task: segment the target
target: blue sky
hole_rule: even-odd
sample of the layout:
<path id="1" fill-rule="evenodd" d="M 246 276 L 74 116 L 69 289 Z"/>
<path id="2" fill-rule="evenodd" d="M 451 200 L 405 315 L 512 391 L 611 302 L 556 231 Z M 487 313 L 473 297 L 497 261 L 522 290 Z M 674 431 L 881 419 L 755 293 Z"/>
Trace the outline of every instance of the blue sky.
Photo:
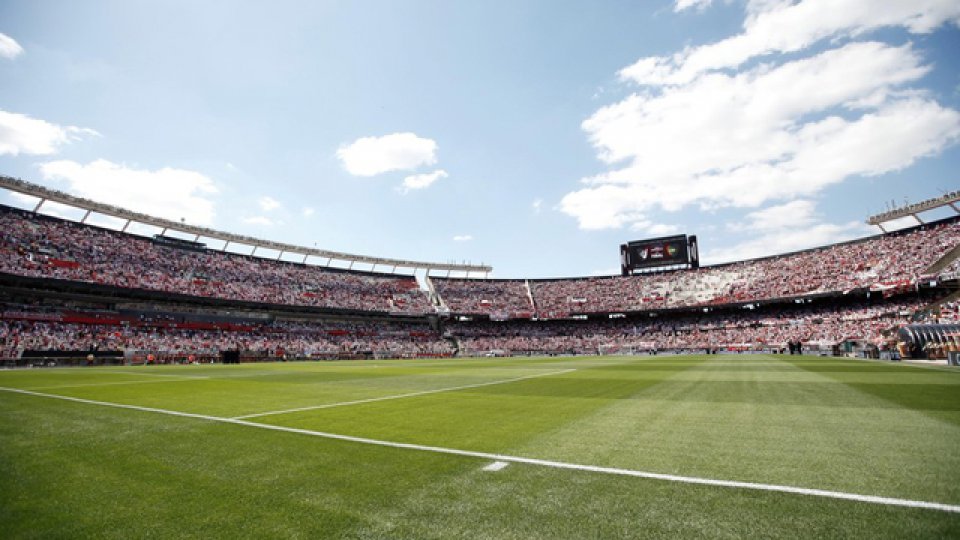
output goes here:
<path id="1" fill-rule="evenodd" d="M 704 264 L 784 252 L 875 233 L 863 220 L 897 202 L 914 202 L 960 188 L 956 173 L 960 166 L 960 4 L 954 0 L 887 0 L 564 2 L 345 1 L 341 2 L 73 2 L 10 0 L 0 5 L 0 173 L 125 207 L 252 236 L 353 253 L 418 260 L 483 262 L 494 266 L 494 277 L 551 277 L 618 272 L 618 245 L 629 240 L 675 233 L 697 234 Z M 28 202 L 3 193 L 0 202 L 22 206 Z"/>

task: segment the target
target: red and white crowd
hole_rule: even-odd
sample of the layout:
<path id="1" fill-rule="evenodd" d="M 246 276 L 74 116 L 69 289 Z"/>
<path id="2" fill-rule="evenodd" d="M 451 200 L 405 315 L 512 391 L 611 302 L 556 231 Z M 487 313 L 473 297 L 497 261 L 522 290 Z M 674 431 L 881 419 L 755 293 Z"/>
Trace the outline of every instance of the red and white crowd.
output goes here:
<path id="1" fill-rule="evenodd" d="M 32 277 L 53 278 L 197 296 L 277 304 L 420 315 L 433 311 L 427 296 L 420 288 L 414 277 L 335 271 L 323 268 L 214 251 L 191 251 L 160 245 L 146 238 L 43 217 L 35 218 L 19 211 L 0 210 L 0 272 Z"/>
<path id="2" fill-rule="evenodd" d="M 505 280 L 434 280 L 439 293 L 446 301 L 452 313 L 489 315 L 503 311 L 520 312 L 530 310 L 528 298 L 533 300 L 535 313 L 541 318 L 564 318 L 573 314 L 622 313 L 670 308 L 705 306 L 788 298 L 861 289 L 892 293 L 910 290 L 920 281 L 960 273 L 960 260 L 933 275 L 926 274 L 928 268 L 960 243 L 960 220 L 899 234 L 887 235 L 780 256 L 696 269 L 634 275 L 529 281 Z"/>
<path id="3" fill-rule="evenodd" d="M 163 355 L 197 355 L 218 356 L 221 351 L 234 350 L 254 353 L 264 358 L 286 357 L 299 359 L 342 355 L 358 355 L 400 357 L 419 357 L 450 356 L 454 351 L 453 346 L 425 324 L 385 322 L 373 323 L 337 323 L 329 322 L 305 323 L 277 322 L 249 325 L 229 330 L 181 328 L 174 324 L 140 324 L 136 325 L 84 324 L 22 319 L 0 319 L 0 358 L 17 358 L 25 351 L 40 351 L 52 353 L 59 351 L 113 351 L 129 354 L 139 352 Z"/>
<path id="4" fill-rule="evenodd" d="M 876 344 L 884 341 L 883 333 L 898 325 L 908 323 L 912 313 L 924 305 L 924 301 L 914 299 L 860 304 L 839 308 L 835 307 L 767 309 L 757 313 L 748 310 L 702 313 L 695 315 L 667 315 L 638 319 L 614 319 L 599 321 L 514 321 L 495 323 L 453 323 L 447 326 L 447 335 L 457 338 L 462 354 L 502 353 L 507 354 L 541 353 L 603 354 L 646 351 L 724 349 L 739 350 L 762 349 L 784 349 L 789 341 L 799 341 L 807 345 L 832 346 L 846 341 Z"/>
<path id="5" fill-rule="evenodd" d="M 525 280 L 490 280 L 466 279 L 430 278 L 443 306 L 452 313 L 487 314 L 501 319 L 512 318 L 529 318 L 534 313 L 533 298 Z"/>
<path id="6" fill-rule="evenodd" d="M 290 355 L 303 358 L 356 353 L 398 356 L 420 356 L 501 352 L 612 353 L 620 351 L 719 348 L 782 348 L 789 341 L 830 345 L 853 339 L 876 343 L 884 330 L 909 321 L 909 316 L 924 305 L 918 300 L 875 301 L 843 307 L 791 307 L 706 311 L 702 308 L 868 290 L 902 298 L 921 281 L 959 277 L 960 259 L 933 272 L 931 266 L 960 244 L 960 220 L 786 255 L 703 268 L 636 275 L 548 280 L 492 280 L 428 278 L 435 295 L 433 301 L 413 277 L 337 270 L 208 250 L 187 250 L 155 242 L 150 239 L 0 207 L 0 272 L 19 276 L 51 278 L 209 298 L 408 316 L 417 322 L 261 322 L 227 328 L 183 327 L 172 324 L 77 322 L 25 317 L 0 317 L 0 356 L 15 355 L 26 350 L 99 350 L 213 354 L 226 350 L 259 351 L 268 356 Z M 443 335 L 429 327 L 424 316 L 438 312 L 459 315 L 482 315 L 492 322 L 450 322 Z M 641 312 L 640 316 L 605 319 L 601 322 L 568 320 L 572 315 Z M 686 314 L 642 316 L 646 312 L 675 308 L 698 308 Z M 945 318 L 957 312 L 955 301 L 943 310 Z"/>

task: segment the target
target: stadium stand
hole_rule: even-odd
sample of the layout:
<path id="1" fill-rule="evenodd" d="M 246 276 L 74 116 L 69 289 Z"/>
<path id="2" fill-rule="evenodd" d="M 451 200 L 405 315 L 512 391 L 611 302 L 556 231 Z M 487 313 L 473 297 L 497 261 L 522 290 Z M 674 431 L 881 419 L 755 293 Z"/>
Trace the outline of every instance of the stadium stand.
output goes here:
<path id="1" fill-rule="evenodd" d="M 750 310 L 667 313 L 654 317 L 645 317 L 579 321 L 529 321 L 453 323 L 447 326 L 447 335 L 457 340 L 462 354 L 469 355 L 492 354 L 607 354 L 661 351 L 747 350 L 783 351 L 789 341 L 799 341 L 810 346 L 829 349 L 846 342 L 883 346 L 890 329 L 908 322 L 913 312 L 927 303 L 923 298 L 890 300 L 860 301 L 841 306 L 828 302 L 818 307 L 785 304 L 757 311 Z"/>
<path id="2" fill-rule="evenodd" d="M 501 320 L 513 318 L 530 318 L 534 312 L 531 294 L 526 281 L 522 280 L 457 279 L 427 278 L 432 280 L 436 290 L 449 310 L 451 314 L 482 315 Z"/>
<path id="3" fill-rule="evenodd" d="M 528 280 L 471 279 L 427 277 L 432 300 L 412 276 L 333 269 L 210 250 L 194 242 L 142 237 L 0 206 L 0 355 L 9 358 L 78 353 L 120 357 L 127 361 L 182 361 L 188 358 L 216 359 L 225 351 L 235 351 L 246 359 L 407 357 L 494 354 L 608 354 L 672 350 L 782 351 L 789 341 L 834 352 L 847 343 L 889 348 L 891 331 L 932 310 L 929 303 L 950 300 L 935 309 L 940 320 L 956 321 L 957 300 L 947 297 L 960 274 L 960 219 L 955 218 L 902 231 L 794 253 L 715 266 L 623 276 Z M 88 301 L 103 295 L 102 303 Z"/>
<path id="4" fill-rule="evenodd" d="M 33 306 L 7 304 L 0 313 L 0 353 L 5 358 L 57 358 L 68 352 L 81 353 L 76 358 L 83 360 L 87 354 L 96 353 L 96 357 L 122 358 L 131 363 L 145 363 L 150 356 L 156 363 L 218 360 L 223 351 L 238 351 L 245 359 L 270 360 L 281 359 L 396 358 L 444 357 L 452 355 L 453 347 L 425 322 L 370 321 L 251 321 L 233 322 L 217 321 L 215 317 L 208 320 L 186 320 L 177 316 L 134 315 L 108 311 L 43 310 Z"/>
<path id="5" fill-rule="evenodd" d="M 530 281 L 538 318 L 563 318 L 575 314 L 636 312 L 662 309 L 755 302 L 859 290 L 871 290 L 890 294 L 910 290 L 925 277 L 925 270 L 960 243 L 960 221 L 950 221 L 896 233 L 779 256 L 690 270 L 626 276 Z"/>
<path id="6" fill-rule="evenodd" d="M 427 295 L 421 290 L 414 277 L 343 271 L 208 250 L 204 251 L 183 249 L 141 237 L 33 214 L 5 207 L 0 212 L 0 272 L 27 277 L 51 278 L 196 296 L 275 304 L 408 315 L 424 315 L 432 311 Z"/>

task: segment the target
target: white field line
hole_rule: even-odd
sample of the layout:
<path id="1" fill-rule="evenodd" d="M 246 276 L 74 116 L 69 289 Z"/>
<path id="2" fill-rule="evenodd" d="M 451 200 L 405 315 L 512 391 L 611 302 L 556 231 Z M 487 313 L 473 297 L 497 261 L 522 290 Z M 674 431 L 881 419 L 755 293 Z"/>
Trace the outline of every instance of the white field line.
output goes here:
<path id="1" fill-rule="evenodd" d="M 546 376 L 568 373 L 577 369 L 568 369 L 559 371 L 544 373 L 488 382 L 429 390 L 357 400 L 324 404 L 290 409 L 270 411 L 233 417 L 235 419 L 244 419 L 298 412 L 331 408 L 413 397 L 426 395 L 502 384 Z"/>
<path id="2" fill-rule="evenodd" d="M 42 390 L 66 388 L 94 387 L 114 385 L 149 384 L 188 382 L 196 380 L 205 380 L 208 378 L 180 378 L 180 379 L 148 380 L 119 381 L 96 383 L 84 383 L 74 384 L 54 385 L 28 388 L 31 390 Z"/>
<path id="3" fill-rule="evenodd" d="M 93 373 L 100 373 L 119 374 L 131 376 L 140 376 L 161 377 L 183 379 L 209 379 L 209 376 L 197 375 L 184 375 L 170 374 L 148 373 L 144 373 L 133 371 L 118 371 L 98 370 Z"/>
<path id="4" fill-rule="evenodd" d="M 737 481 L 657 473 L 637 470 L 579 464 L 482 452 L 373 439 L 254 422 L 233 418 L 220 417 L 155 408 L 98 401 L 12 388 L 0 387 L 1 391 L 108 407 L 141 411 L 243 426 L 268 430 L 384 447 L 413 450 L 475 458 L 486 460 L 534 465 L 552 468 L 658 480 L 680 483 L 783 493 L 844 500 L 889 506 L 925 509 L 960 514 L 960 505 L 860 494 L 792 486 Z"/>

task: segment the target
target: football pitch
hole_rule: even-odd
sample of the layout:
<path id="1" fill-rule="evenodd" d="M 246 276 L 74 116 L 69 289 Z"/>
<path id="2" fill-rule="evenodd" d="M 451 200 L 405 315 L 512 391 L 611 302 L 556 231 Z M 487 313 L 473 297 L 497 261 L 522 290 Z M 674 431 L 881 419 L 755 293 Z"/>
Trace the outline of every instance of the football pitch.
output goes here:
<path id="1" fill-rule="evenodd" d="M 142 538 L 146 537 L 411 538 L 937 538 L 960 537 L 960 371 L 857 360 L 757 355 L 298 362 L 272 364 L 0 370 L 0 535 L 4 538 Z"/>

